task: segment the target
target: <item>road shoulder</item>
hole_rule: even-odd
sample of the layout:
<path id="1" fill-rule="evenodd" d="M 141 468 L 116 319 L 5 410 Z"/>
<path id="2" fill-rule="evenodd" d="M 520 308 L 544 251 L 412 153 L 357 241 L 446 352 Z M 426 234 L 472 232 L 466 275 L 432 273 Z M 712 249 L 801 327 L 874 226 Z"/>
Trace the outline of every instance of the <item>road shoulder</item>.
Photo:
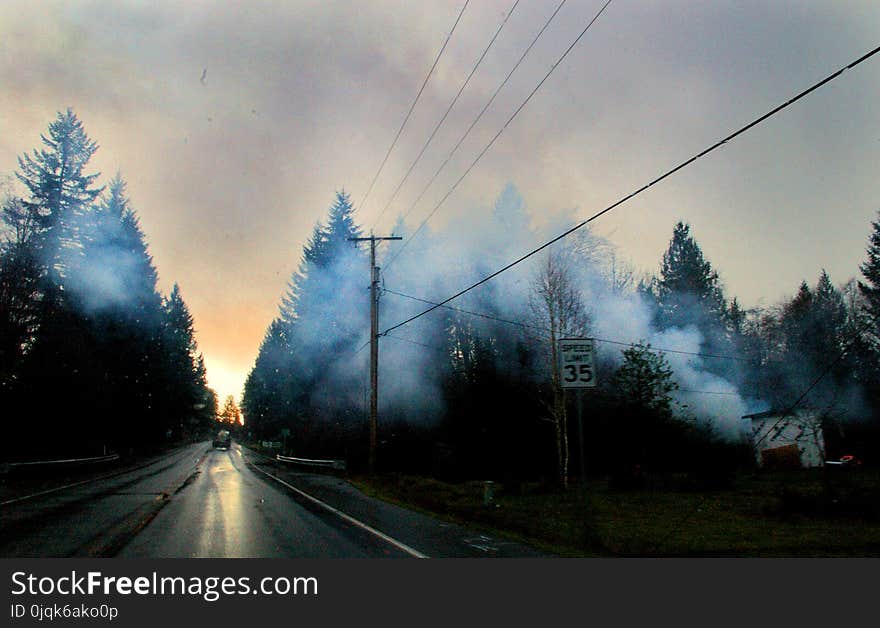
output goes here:
<path id="1" fill-rule="evenodd" d="M 527 545 L 504 539 L 401 507 L 367 495 L 344 479 L 336 476 L 306 472 L 273 460 L 249 449 L 241 447 L 248 464 L 269 472 L 302 491 L 430 557 L 545 557 L 549 555 Z"/>

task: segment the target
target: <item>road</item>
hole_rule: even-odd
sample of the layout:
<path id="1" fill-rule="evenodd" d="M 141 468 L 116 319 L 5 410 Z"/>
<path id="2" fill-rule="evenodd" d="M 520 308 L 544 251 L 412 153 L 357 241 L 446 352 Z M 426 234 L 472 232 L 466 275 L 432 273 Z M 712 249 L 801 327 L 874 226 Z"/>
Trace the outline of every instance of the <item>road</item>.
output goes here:
<path id="1" fill-rule="evenodd" d="M 534 556 L 541 555 L 524 545 L 502 541 L 366 497 L 342 479 L 275 468 L 234 442 L 230 449 L 213 449 L 208 442 L 183 448 L 137 469 L 0 506 L 0 557 L 46 557 L 109 556 L 144 558 L 193 557 L 346 558 L 448 556 Z"/>
<path id="2" fill-rule="evenodd" d="M 330 516 L 313 513 L 296 503 L 281 486 L 263 479 L 246 466 L 241 446 L 236 444 L 229 450 L 209 450 L 190 484 L 158 514 L 152 523 L 133 539 L 118 555 L 124 557 L 228 557 L 287 558 L 346 557 L 361 558 L 406 555 L 351 526 L 345 526 Z"/>

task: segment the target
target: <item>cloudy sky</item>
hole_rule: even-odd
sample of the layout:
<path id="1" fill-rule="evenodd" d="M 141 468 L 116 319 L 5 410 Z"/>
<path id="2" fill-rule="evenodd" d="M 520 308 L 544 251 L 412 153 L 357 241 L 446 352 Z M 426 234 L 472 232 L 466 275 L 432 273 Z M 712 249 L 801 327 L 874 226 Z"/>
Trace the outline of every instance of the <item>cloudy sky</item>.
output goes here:
<path id="1" fill-rule="evenodd" d="M 410 164 L 515 0 L 470 0 L 448 46 L 366 204 L 360 202 L 465 0 L 411 1 L 63 1 L 3 0 L 0 11 L 0 176 L 15 172 L 18 156 L 39 145 L 39 136 L 59 110 L 71 106 L 100 147 L 92 162 L 105 178 L 121 170 L 156 261 L 163 291 L 177 281 L 191 308 L 213 388 L 236 397 L 311 229 L 325 215 L 337 188 L 351 192 L 361 224 L 373 226 Z M 518 188 L 535 223 L 560 215 L 586 217 L 880 44 L 880 2 L 866 1 L 614 1 L 436 215 L 430 226 L 455 239 L 457 214 L 490 205 L 508 181 Z M 728 290 L 748 306 L 775 303 L 825 268 L 839 284 L 858 273 L 871 223 L 880 208 L 880 54 L 740 138 L 593 224 L 596 232 L 609 238 L 638 269 L 655 272 L 676 220 L 687 220 Z M 555 0 L 521 0 L 432 145 L 375 228 L 384 234 L 405 211 L 559 2 Z M 602 5 L 598 0 L 569 0 L 410 218 L 415 225 L 430 211 Z M 415 239 L 400 264 L 418 264 L 418 243 Z"/>

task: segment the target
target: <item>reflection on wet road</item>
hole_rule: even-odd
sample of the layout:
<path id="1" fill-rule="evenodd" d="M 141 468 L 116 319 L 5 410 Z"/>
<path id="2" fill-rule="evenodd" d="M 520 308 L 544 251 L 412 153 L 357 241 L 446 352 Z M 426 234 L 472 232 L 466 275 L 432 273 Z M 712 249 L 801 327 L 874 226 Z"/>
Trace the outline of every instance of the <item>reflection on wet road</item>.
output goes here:
<path id="1" fill-rule="evenodd" d="M 42 494 L 34 494 L 0 506 L 0 557 L 73 557 L 80 556 L 157 558 L 174 557 L 277 557 L 281 558 L 446 556 L 451 557 L 517 557 L 540 556 L 540 552 L 521 544 L 495 538 L 366 496 L 345 480 L 334 476 L 293 470 L 233 444 L 230 449 L 215 449 L 207 441 L 182 447 L 135 467 Z"/>
<path id="2" fill-rule="evenodd" d="M 281 489 L 260 479 L 246 465 L 239 446 L 235 444 L 228 450 L 210 450 L 196 473 L 159 513 L 118 555 L 124 557 L 381 557 L 403 555 L 392 547 L 330 515 L 310 511 L 300 505 Z"/>

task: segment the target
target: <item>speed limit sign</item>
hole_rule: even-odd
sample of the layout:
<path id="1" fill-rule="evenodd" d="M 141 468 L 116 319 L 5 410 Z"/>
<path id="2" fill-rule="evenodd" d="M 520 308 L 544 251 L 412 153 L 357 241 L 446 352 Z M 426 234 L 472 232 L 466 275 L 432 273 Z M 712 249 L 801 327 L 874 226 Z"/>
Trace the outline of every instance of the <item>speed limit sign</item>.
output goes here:
<path id="1" fill-rule="evenodd" d="M 591 388 L 596 386 L 596 376 L 594 356 L 594 344 L 592 338 L 586 339 L 562 339 L 558 341 L 558 352 L 560 375 L 561 388 Z"/>

